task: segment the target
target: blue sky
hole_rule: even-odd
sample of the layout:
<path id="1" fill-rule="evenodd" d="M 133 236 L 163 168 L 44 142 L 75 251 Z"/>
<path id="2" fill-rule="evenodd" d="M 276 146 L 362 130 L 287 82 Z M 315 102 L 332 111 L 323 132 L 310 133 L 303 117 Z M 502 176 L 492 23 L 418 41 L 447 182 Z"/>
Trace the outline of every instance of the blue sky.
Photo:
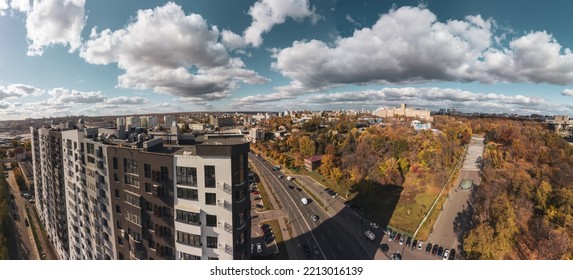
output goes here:
<path id="1" fill-rule="evenodd" d="M 181 1 L 0 0 L 0 120 L 72 115 L 116 115 L 195 111 L 276 111 L 306 109 L 371 109 L 403 103 L 428 109 L 454 108 L 467 112 L 502 112 L 524 114 L 573 114 L 573 44 L 568 13 L 573 9 L 572 1 L 486 1 L 482 0 L 374 1 L 329 0 Z"/>

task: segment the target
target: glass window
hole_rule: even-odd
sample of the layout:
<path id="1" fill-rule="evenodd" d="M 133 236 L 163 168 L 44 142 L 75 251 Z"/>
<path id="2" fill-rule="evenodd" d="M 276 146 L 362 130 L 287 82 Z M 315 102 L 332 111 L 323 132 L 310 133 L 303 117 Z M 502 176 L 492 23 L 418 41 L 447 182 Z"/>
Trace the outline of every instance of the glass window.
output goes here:
<path id="1" fill-rule="evenodd" d="M 232 157 L 232 184 L 234 185 L 241 184 L 245 182 L 245 161 L 244 163 L 245 158 L 244 155 L 240 155 Z"/>
<path id="2" fill-rule="evenodd" d="M 128 173 L 138 174 L 137 167 L 137 162 L 136 160 L 124 158 L 124 171 Z"/>
<path id="3" fill-rule="evenodd" d="M 217 225 L 217 216 L 215 215 L 208 215 L 207 213 L 206 218 L 206 225 L 212 227 L 216 227 Z"/>
<path id="4" fill-rule="evenodd" d="M 216 183 L 215 176 L 215 166 L 206 166 L 204 167 L 205 175 L 205 187 L 210 188 L 214 188 Z"/>
<path id="5" fill-rule="evenodd" d="M 139 207 L 140 206 L 139 199 L 140 201 L 140 197 L 136 195 L 129 193 L 125 193 L 125 202 L 132 205 Z"/>
<path id="6" fill-rule="evenodd" d="M 179 258 L 182 260 L 201 260 L 201 257 L 199 256 L 188 254 L 183 252 L 179 252 Z"/>
<path id="7" fill-rule="evenodd" d="M 210 205 L 216 205 L 216 194 L 214 193 L 205 193 L 205 204 Z"/>
<path id="8" fill-rule="evenodd" d="M 180 231 L 177 231 L 177 242 L 191 246 L 200 247 L 201 247 L 201 236 Z"/>
<path id="9" fill-rule="evenodd" d="M 193 224 L 197 225 L 201 224 L 200 219 L 200 215 L 199 213 L 195 213 L 182 210 L 176 210 L 176 221 L 185 223 L 189 224 Z"/>
<path id="10" fill-rule="evenodd" d="M 126 184 L 131 185 L 135 187 L 139 187 L 139 182 L 138 178 L 130 176 L 125 175 L 125 182 Z"/>
<path id="11" fill-rule="evenodd" d="M 217 248 L 218 246 L 218 239 L 217 237 L 213 237 L 207 236 L 207 247 L 210 248 Z"/>
<path id="12" fill-rule="evenodd" d="M 181 198 L 182 199 L 198 201 L 198 190 L 192 189 L 182 188 L 178 187 L 177 190 L 177 198 Z"/>
<path id="13" fill-rule="evenodd" d="M 131 211 L 127 210 L 126 209 L 125 214 L 126 219 L 137 225 L 141 226 L 141 216 L 136 213 L 132 213 Z"/>
<path id="14" fill-rule="evenodd" d="M 168 167 L 162 166 L 161 167 L 161 180 L 164 181 L 168 181 L 169 179 L 169 172 Z"/>
<path id="15" fill-rule="evenodd" d="M 151 168 L 150 164 L 144 164 L 144 174 L 145 178 L 151 178 Z"/>
<path id="16" fill-rule="evenodd" d="M 118 168 L 118 159 L 115 157 L 113 157 L 113 169 L 117 170 Z"/>
<path id="17" fill-rule="evenodd" d="M 183 167 L 177 166 L 176 169 L 176 176 L 177 184 L 184 185 L 193 186 L 197 186 L 196 177 L 197 179 L 197 169 L 193 167 Z"/>

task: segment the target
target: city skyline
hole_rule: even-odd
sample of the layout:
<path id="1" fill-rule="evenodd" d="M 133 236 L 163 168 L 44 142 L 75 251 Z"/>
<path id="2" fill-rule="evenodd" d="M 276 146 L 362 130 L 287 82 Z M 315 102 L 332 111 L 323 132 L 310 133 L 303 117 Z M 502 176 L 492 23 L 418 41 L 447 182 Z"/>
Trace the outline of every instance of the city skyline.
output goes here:
<path id="1" fill-rule="evenodd" d="M 214 1 L 195 3 L 176 1 L 120 1 L 110 5 L 83 0 L 34 2 L 15 0 L 0 0 L 0 35 L 3 39 L 0 49 L 0 120 L 51 117 L 71 115 L 116 115 L 200 111 L 266 111 L 340 109 L 375 109 L 379 107 L 393 107 L 403 103 L 432 110 L 455 108 L 465 112 L 536 114 L 573 114 L 573 56 L 570 50 L 573 40 L 567 33 L 567 13 L 573 4 L 563 0 L 549 5 L 532 1 L 465 1 L 461 3 L 450 1 L 398 1 L 393 4 L 373 1 Z M 522 11 L 536 11 L 536 18 L 530 18 Z"/>

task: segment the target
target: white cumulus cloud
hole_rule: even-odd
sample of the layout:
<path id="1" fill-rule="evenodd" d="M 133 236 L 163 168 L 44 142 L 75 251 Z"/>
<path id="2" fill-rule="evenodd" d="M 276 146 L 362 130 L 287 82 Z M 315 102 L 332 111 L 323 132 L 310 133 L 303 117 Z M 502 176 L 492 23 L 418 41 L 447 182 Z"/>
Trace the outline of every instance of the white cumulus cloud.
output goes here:
<path id="1" fill-rule="evenodd" d="M 72 103 L 79 104 L 89 104 L 103 102 L 105 99 L 101 92 L 82 92 L 77 90 L 73 90 L 62 88 L 55 88 L 47 92 L 53 97 L 46 101 L 51 104 L 68 104 Z"/>
<path id="2" fill-rule="evenodd" d="M 0 85 L 0 100 L 2 100 L 8 98 L 13 98 L 22 97 L 30 95 L 41 95 L 46 92 L 45 91 L 41 89 L 37 88 L 33 86 L 22 84 L 9 84 L 11 85 L 3 86 Z"/>
<path id="3" fill-rule="evenodd" d="M 142 89 L 150 89 L 160 93 L 166 93 L 183 97 L 194 97 L 200 99 L 212 99 L 215 94 L 219 98 L 229 96 L 232 90 L 238 88 L 238 82 L 253 84 L 266 83 L 267 79 L 246 68 L 244 63 L 238 58 L 230 57 L 225 47 L 218 41 L 220 33 L 215 26 L 210 27 L 201 15 L 195 14 L 186 15 L 180 6 L 170 2 L 163 6 L 146 10 L 139 10 L 136 17 L 126 28 L 114 31 L 106 29 L 99 33 L 94 29 L 80 54 L 87 62 L 97 64 L 117 63 L 118 67 L 125 71 L 118 79 L 118 85 L 123 88 Z"/>
<path id="4" fill-rule="evenodd" d="M 81 34 L 86 21 L 84 10 L 85 0 L 42 0 L 44 1 L 34 0 L 32 7 L 26 7 L 21 1 L 13 4 L 15 8 L 28 11 L 26 22 L 27 36 L 30 42 L 28 48 L 28 55 L 33 56 L 43 54 L 44 47 L 49 46 L 54 44 L 69 45 L 69 51 L 72 52 L 78 49 L 82 45 Z"/>
<path id="5" fill-rule="evenodd" d="M 315 40 L 293 42 L 292 46 L 282 49 L 276 53 L 276 60 L 271 67 L 292 80 L 289 87 L 310 90 L 323 89 L 348 84 L 364 85 L 371 84 L 414 83 L 439 81 L 478 82 L 488 83 L 503 82 L 521 82 L 563 84 L 573 84 L 573 56 L 570 49 L 564 48 L 547 32 L 531 32 L 523 36 L 510 40 L 507 48 L 497 46 L 493 19 L 484 19 L 480 16 L 467 16 L 462 20 L 451 19 L 444 22 L 438 21 L 437 16 L 424 7 L 400 7 L 382 15 L 372 27 L 358 29 L 349 37 L 339 37 L 332 43 Z"/>
<path id="6" fill-rule="evenodd" d="M 562 95 L 567 96 L 573 96 L 573 89 L 564 89 L 561 93 Z"/>

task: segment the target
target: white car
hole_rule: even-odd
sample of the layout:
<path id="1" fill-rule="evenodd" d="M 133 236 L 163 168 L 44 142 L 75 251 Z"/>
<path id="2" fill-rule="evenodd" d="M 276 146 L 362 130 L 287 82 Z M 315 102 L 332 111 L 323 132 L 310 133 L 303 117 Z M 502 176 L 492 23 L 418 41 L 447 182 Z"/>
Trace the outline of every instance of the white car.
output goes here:
<path id="1" fill-rule="evenodd" d="M 443 255 L 443 260 L 448 260 L 449 252 L 449 250 L 447 249 L 445 249 Z"/>
<path id="2" fill-rule="evenodd" d="M 370 225 L 372 228 L 377 229 L 378 229 L 379 226 L 374 222 L 371 222 Z"/>
<path id="3" fill-rule="evenodd" d="M 316 221 L 314 222 L 318 221 L 319 217 L 316 215 L 312 215 L 311 217 L 313 221 Z"/>
<path id="4" fill-rule="evenodd" d="M 421 245 L 423 245 L 423 241 L 419 241 L 418 244 L 418 250 L 420 250 L 421 251 L 423 246 Z"/>
<path id="5" fill-rule="evenodd" d="M 262 247 L 261 243 L 257 243 L 256 246 L 257 249 L 257 253 L 261 253 L 262 251 Z"/>
<path id="6" fill-rule="evenodd" d="M 250 247 L 251 255 L 254 251 L 254 244 L 251 243 L 250 245 L 251 245 Z"/>
<path id="7" fill-rule="evenodd" d="M 365 233 L 365 235 L 369 238 L 367 239 L 374 240 L 375 238 L 375 234 L 369 230 L 368 229 Z"/>

